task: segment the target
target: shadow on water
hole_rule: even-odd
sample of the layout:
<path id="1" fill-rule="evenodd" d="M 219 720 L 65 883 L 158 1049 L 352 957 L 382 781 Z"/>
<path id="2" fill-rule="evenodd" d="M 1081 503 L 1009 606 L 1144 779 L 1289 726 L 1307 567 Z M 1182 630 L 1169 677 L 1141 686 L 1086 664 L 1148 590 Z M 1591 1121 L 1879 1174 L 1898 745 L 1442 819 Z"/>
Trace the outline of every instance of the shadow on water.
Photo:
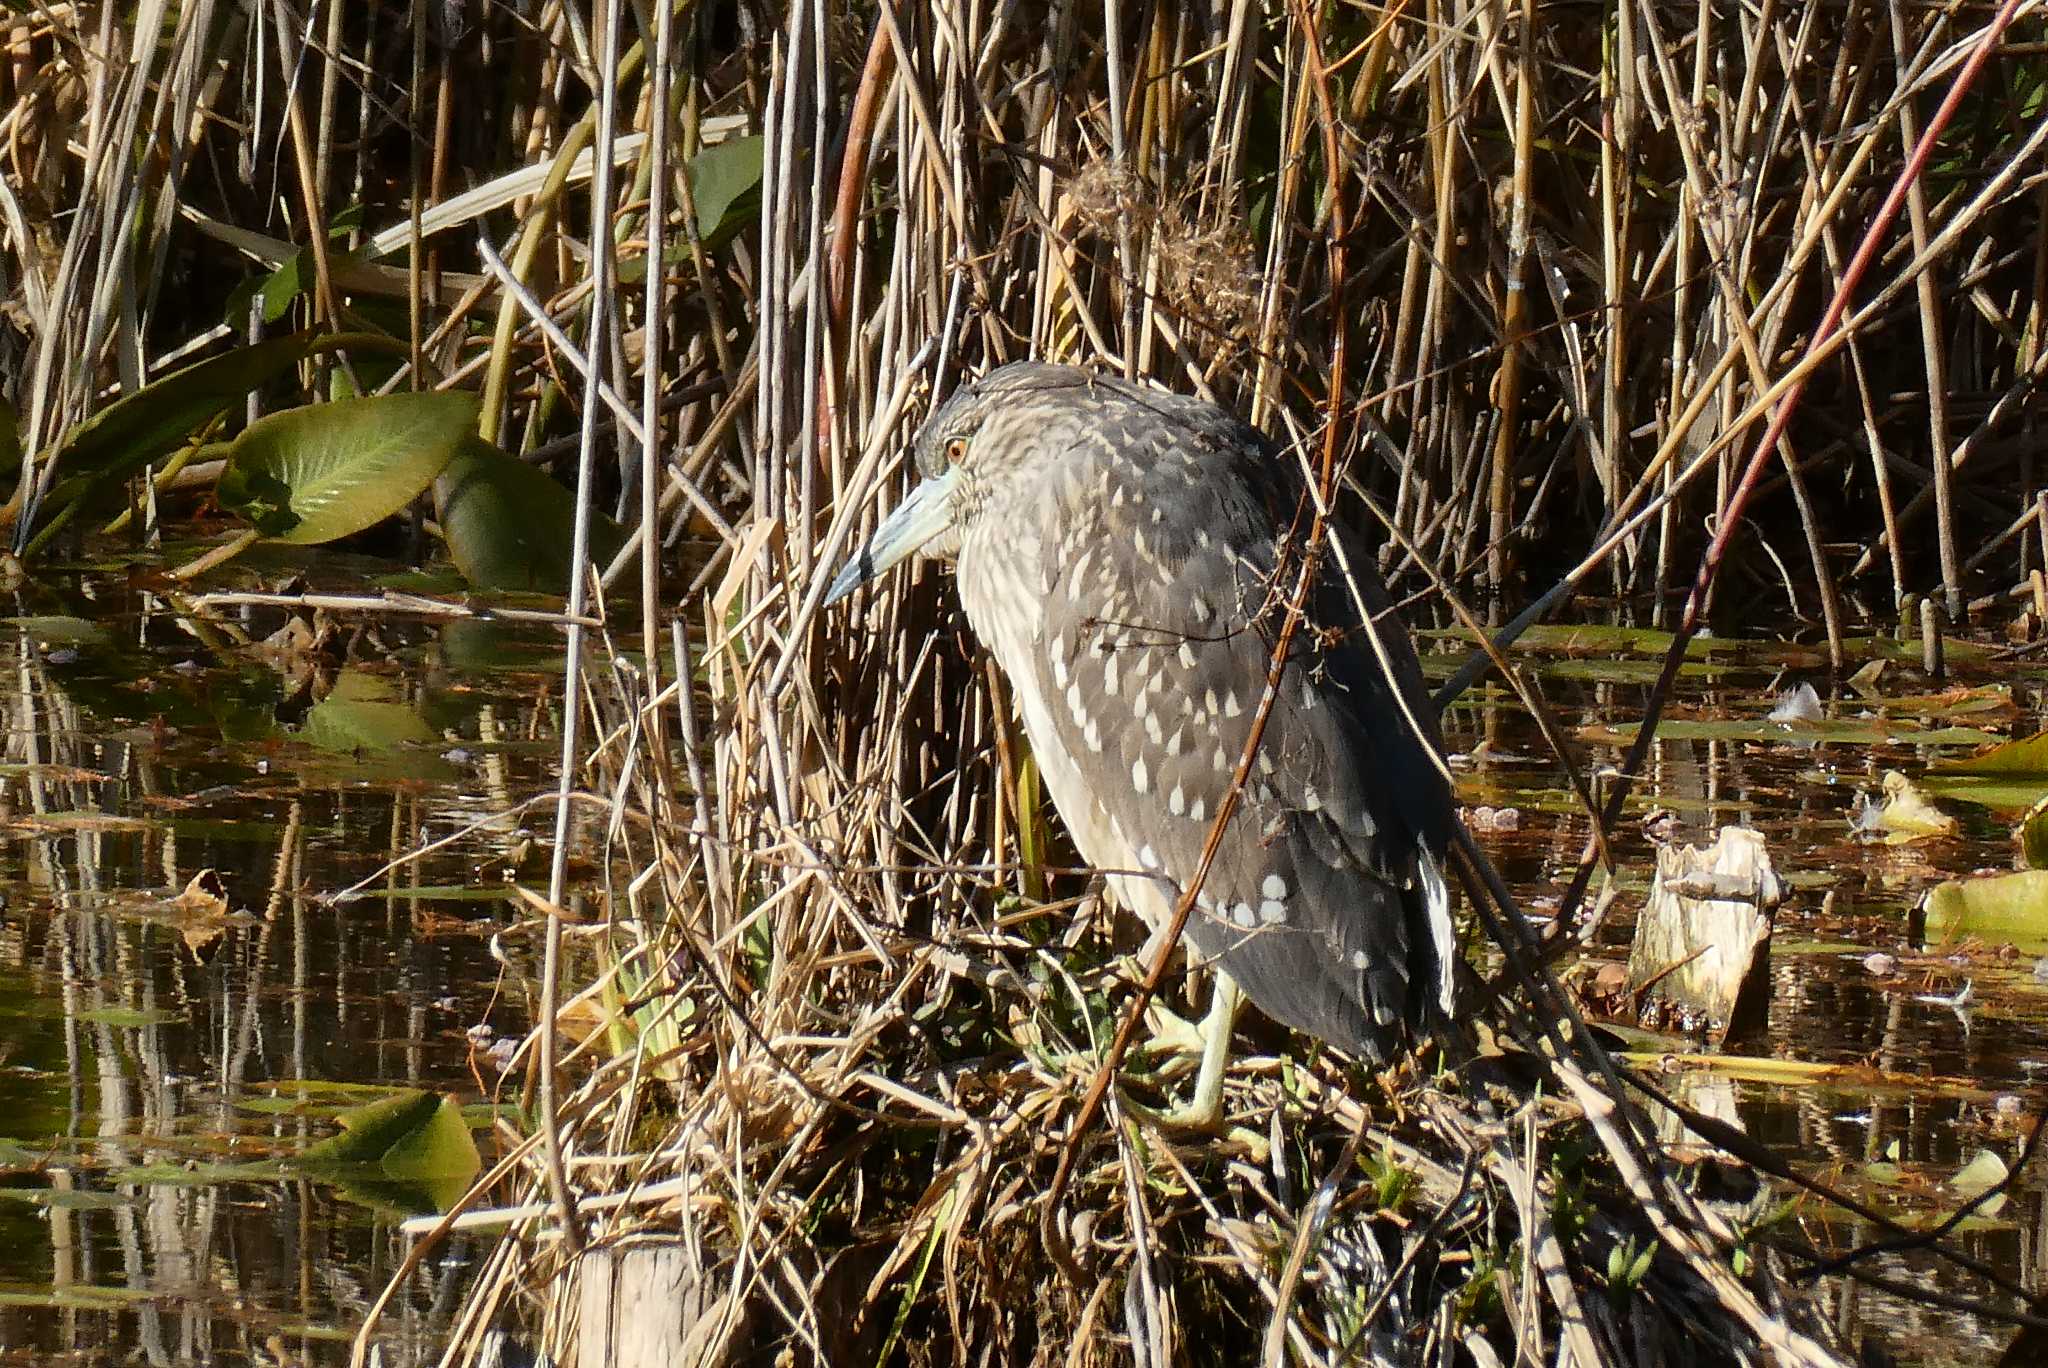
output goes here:
<path id="1" fill-rule="evenodd" d="M 0 1361 L 346 1362 L 350 1333 L 411 1249 L 398 1218 L 447 1197 L 448 1184 L 376 1183 L 295 1164 L 350 1107 L 411 1088 L 453 1098 L 487 1165 L 501 1151 L 491 1106 L 518 1114 L 524 1077 L 509 1048 L 530 1020 L 510 878 L 545 879 L 536 837 L 549 814 L 520 804 L 548 787 L 558 732 L 557 637 L 473 622 L 294 620 L 275 608 L 198 619 L 115 577 L 23 590 L 0 634 L 7 653 L 0 1008 Z M 1726 646 L 1701 651 L 1615 844 L 1627 875 L 1612 919 L 1574 981 L 1621 957 L 1655 836 L 1697 839 L 1738 821 L 1762 830 L 1791 895 L 1778 918 L 1769 1027 L 1706 1070 L 1662 1059 L 1674 1089 L 1876 1208 L 1922 1226 L 1957 1207 L 1953 1176 L 1984 1148 L 2012 1156 L 2048 1065 L 2048 994 L 2029 952 L 1982 940 L 1926 948 L 1910 940 L 1908 910 L 1940 878 L 2011 865 L 2007 819 L 1955 802 L 1956 834 L 1909 844 L 1874 844 L 1857 830 L 1859 795 L 1985 740 L 2041 730 L 2040 684 L 2020 667 L 1963 657 L 1958 688 L 1942 692 L 1897 666 L 1871 694 L 1824 699 L 1822 721 L 1788 729 L 1764 717 L 1780 689 L 1820 670 L 1799 648 Z M 1487 810 L 1481 835 L 1534 913 L 1553 910 L 1587 833 L 1526 713 L 1499 689 L 1470 696 L 1447 720 L 1467 806 Z M 1541 634 L 1527 659 L 1547 705 L 1575 732 L 1588 770 L 1618 760 L 1654 669 L 1641 641 L 1594 632 Z M 1966 1317 L 1855 1290 L 1828 1294 L 1852 1341 L 1867 1331 L 1906 1361 L 1989 1363 L 2008 1333 Z M 379 1329 L 385 1363 L 431 1359 L 491 1237 L 457 1235 L 402 1281 Z M 1967 1251 L 2038 1284 L 2048 1184 L 2029 1171 L 2001 1206 L 1970 1220 L 1956 1237 Z M 1843 1252 L 1879 1233 L 1809 1200 L 1787 1205 L 1784 1226 L 1821 1252 Z M 1888 1277 L 1945 1287 L 1946 1265 L 1905 1252 L 1870 1261 Z"/>

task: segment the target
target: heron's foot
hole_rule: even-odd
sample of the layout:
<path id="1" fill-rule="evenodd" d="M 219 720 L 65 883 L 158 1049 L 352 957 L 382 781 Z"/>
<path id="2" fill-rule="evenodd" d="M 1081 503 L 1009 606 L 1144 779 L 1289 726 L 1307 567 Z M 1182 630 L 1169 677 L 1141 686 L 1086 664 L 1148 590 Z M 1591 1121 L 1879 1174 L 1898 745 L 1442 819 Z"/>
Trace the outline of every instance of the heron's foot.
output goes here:
<path id="1" fill-rule="evenodd" d="M 1146 1022 L 1152 1033 L 1142 1046 L 1148 1052 L 1165 1055 L 1199 1058 L 1209 1046 L 1202 1026 L 1189 1021 L 1154 999 L 1147 1007 Z"/>
<path id="2" fill-rule="evenodd" d="M 1162 1131 L 1196 1133 L 1219 1136 L 1227 1132 L 1222 1081 L 1219 1076 L 1216 1086 L 1208 1096 L 1198 1087 L 1195 1094 L 1186 1102 L 1161 1108 L 1137 1101 L 1124 1090 L 1119 1091 L 1122 1106 L 1130 1113 L 1149 1125 Z"/>
<path id="3" fill-rule="evenodd" d="M 1161 1128 L 1219 1133 L 1224 1129 L 1223 1105 L 1231 1036 L 1242 992 L 1226 974 L 1217 974 L 1210 1009 L 1198 1028 L 1155 1002 L 1147 1019 L 1156 1032 L 1148 1048 L 1173 1053 L 1198 1056 L 1200 1063 L 1194 1093 L 1186 1103 L 1162 1112 L 1140 1107 L 1140 1113 Z"/>

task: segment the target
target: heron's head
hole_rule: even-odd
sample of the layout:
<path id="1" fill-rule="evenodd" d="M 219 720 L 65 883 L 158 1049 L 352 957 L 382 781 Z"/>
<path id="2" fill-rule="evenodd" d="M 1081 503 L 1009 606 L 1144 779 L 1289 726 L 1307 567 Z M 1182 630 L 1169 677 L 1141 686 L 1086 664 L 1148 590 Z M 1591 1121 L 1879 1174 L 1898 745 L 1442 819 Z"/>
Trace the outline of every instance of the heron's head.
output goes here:
<path id="1" fill-rule="evenodd" d="M 836 576 L 825 601 L 829 606 L 916 552 L 943 560 L 958 556 L 964 529 L 987 510 L 1000 490 L 1030 487 L 1045 474 L 1044 466 L 1073 445 L 1074 426 L 1088 405 L 1089 373 L 1065 367 L 1025 363 L 1007 366 L 960 388 L 925 424 L 914 443 L 913 455 L 921 480 Z"/>

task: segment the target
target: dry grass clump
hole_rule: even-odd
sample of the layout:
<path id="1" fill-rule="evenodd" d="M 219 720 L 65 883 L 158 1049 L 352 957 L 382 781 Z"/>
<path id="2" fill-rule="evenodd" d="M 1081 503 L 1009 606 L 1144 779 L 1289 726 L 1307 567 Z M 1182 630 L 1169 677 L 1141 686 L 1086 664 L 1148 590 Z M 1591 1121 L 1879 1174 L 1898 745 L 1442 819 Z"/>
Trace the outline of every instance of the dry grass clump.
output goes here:
<path id="1" fill-rule="evenodd" d="M 1118 246 L 1119 234 L 1136 238 L 1156 263 L 1154 287 L 1161 302 L 1182 322 L 1208 334 L 1205 343 L 1221 363 L 1234 360 L 1241 349 L 1250 344 L 1263 284 L 1254 262 L 1252 238 L 1235 206 L 1226 204 L 1217 222 L 1201 222 L 1203 195 L 1192 190 L 1169 198 L 1121 164 L 1098 160 L 1082 167 L 1064 183 L 1064 194 L 1080 227 L 1109 249 Z"/>
<path id="2" fill-rule="evenodd" d="M 1720 1210 L 1676 1182 L 1645 1113 L 1525 953 L 1508 900 L 1471 859 L 1477 1045 L 1379 1080 L 1272 1033 L 1231 1083 L 1243 1137 L 1173 1144 L 1121 1114 L 1076 1132 L 1076 1094 L 1128 996 L 1101 918 L 1082 916 L 1002 682 L 973 653 L 937 575 L 905 574 L 850 613 L 817 612 L 826 577 L 904 485 L 898 456 L 928 403 L 967 371 L 1029 354 L 1084 361 L 1216 396 L 1265 426 L 1309 438 L 1387 518 L 1387 560 L 1421 598 L 1522 597 L 1553 582 L 1638 595 L 1661 622 L 1730 513 L 1753 446 L 1770 458 L 1730 563 L 1750 604 L 1834 642 L 1931 594 L 1949 617 L 2004 613 L 2048 552 L 2034 427 L 2045 308 L 2036 63 L 1985 67 L 1833 341 L 1817 325 L 1911 148 L 1991 21 L 1982 8 L 1155 5 L 469 5 L 463 43 L 436 40 L 432 6 L 200 4 L 46 8 L 0 20 L 17 99 L 0 140 L 36 192 L 0 185 L 7 307 L 22 336 L 8 385 L 31 453 L 140 378 L 217 339 L 286 325 L 383 324 L 411 348 L 389 385 L 477 385 L 489 435 L 590 484 L 642 539 L 573 600 L 568 674 L 559 851 L 579 829 L 601 870 L 607 968 L 593 985 L 567 983 L 554 922 L 530 1075 L 534 1119 L 476 1199 L 518 1203 L 452 1339 L 460 1362 L 499 1324 L 568 1346 L 577 1250 L 657 1230 L 689 1251 L 713 1357 L 980 1362 L 1215 1361 L 1555 1361 L 1835 1362 L 1778 1281 L 1756 1208 Z M 285 314 L 221 316 L 229 280 L 293 263 L 311 257 Z M 573 1049 L 553 1034 L 554 1007 L 577 988 L 610 1006 L 618 1026 Z M 1781 441 L 1763 427 L 1793 373 L 1809 393 Z M 758 185 L 715 155 L 761 137 Z M 582 365 L 534 324 L 537 306 L 578 345 Z M 542 902 L 570 897 L 560 858 Z"/>

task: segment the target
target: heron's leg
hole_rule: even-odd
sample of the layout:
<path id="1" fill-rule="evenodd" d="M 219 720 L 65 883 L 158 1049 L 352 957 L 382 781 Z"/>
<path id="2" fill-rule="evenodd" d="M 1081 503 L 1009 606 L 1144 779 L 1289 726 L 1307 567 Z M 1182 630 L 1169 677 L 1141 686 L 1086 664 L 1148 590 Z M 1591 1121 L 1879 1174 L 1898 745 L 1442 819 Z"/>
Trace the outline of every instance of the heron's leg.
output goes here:
<path id="1" fill-rule="evenodd" d="M 1194 1096 L 1186 1107 L 1179 1110 L 1169 1118 L 1192 1128 L 1211 1130 L 1216 1128 L 1222 1116 L 1223 1090 L 1235 1020 L 1242 1001 L 1242 991 L 1230 975 L 1219 968 L 1215 971 L 1210 1009 L 1202 1024 L 1203 1050 Z"/>
<path id="2" fill-rule="evenodd" d="M 1210 1009 L 1197 1029 L 1169 1012 L 1164 1014 L 1170 1024 L 1151 1041 L 1152 1047 L 1193 1053 L 1198 1045 L 1201 1060 L 1194 1093 L 1189 1103 L 1162 1113 L 1136 1107 L 1158 1124 L 1166 1128 L 1211 1131 L 1219 1129 L 1223 1111 L 1223 1092 L 1235 1019 L 1242 1001 L 1242 990 L 1228 974 L 1219 969 L 1215 972 Z"/>

